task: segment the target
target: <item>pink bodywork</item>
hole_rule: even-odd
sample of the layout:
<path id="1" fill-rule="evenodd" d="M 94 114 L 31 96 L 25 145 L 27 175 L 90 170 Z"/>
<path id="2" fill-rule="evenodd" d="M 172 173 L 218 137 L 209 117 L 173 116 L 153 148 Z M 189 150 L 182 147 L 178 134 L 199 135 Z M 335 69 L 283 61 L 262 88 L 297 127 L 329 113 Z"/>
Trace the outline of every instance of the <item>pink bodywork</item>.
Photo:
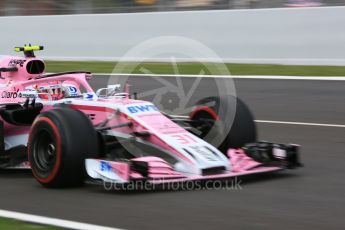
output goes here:
<path id="1" fill-rule="evenodd" d="M 30 58 L 14 57 L 10 56 L 0 60 L 0 67 L 17 67 L 18 70 L 14 72 L 1 72 L 0 85 L 1 94 L 0 99 L 0 104 L 14 104 L 21 103 L 25 102 L 26 98 L 14 97 L 10 97 L 6 96 L 5 92 L 13 93 L 23 91 L 26 87 L 33 86 L 37 86 L 46 85 L 51 82 L 55 82 L 68 81 L 72 82 L 78 86 L 82 85 L 86 90 L 88 92 L 94 92 L 87 82 L 87 78 L 90 77 L 85 74 L 75 74 L 52 77 L 48 79 L 34 79 L 37 77 L 44 74 L 44 72 L 40 74 L 29 74 L 26 70 L 27 66 L 30 61 L 40 61 L 44 63 L 42 59 L 38 58 Z M 23 134 L 27 134 L 31 127 L 21 126 L 15 126 L 4 121 L 4 128 L 6 136 L 10 136 Z M 51 110 L 53 106 L 45 105 L 42 111 Z"/>
<path id="2" fill-rule="evenodd" d="M 43 59 L 35 58 L 8 57 L 0 61 L 0 67 L 17 67 L 19 71 L 13 72 L 2 72 L 0 81 L 2 94 L 0 100 L 0 104 L 15 104 L 24 102 L 27 98 L 13 97 L 8 97 L 2 92 L 15 92 L 24 91 L 29 87 L 36 88 L 58 82 L 69 82 L 79 89 L 82 88 L 88 93 L 95 93 L 88 83 L 91 76 L 86 73 L 63 74 L 63 75 L 46 78 L 38 78 L 45 73 L 35 74 L 28 74 L 27 70 L 27 66 L 30 61 L 41 61 L 43 64 Z M 108 125 L 111 126 L 131 121 L 134 126 L 118 128 L 115 131 L 127 134 L 135 132 L 150 131 L 150 135 L 146 137 L 139 137 L 145 141 L 153 144 L 168 152 L 172 153 L 175 157 L 192 166 L 195 164 L 191 159 L 161 137 L 164 135 L 175 141 L 188 145 L 195 141 L 186 130 L 182 128 L 160 113 L 147 113 L 133 118 L 125 113 L 119 112 L 119 116 L 111 120 Z M 234 149 L 228 150 L 228 165 L 231 170 L 220 174 L 212 175 L 186 175 L 177 171 L 168 163 L 164 160 L 158 157 L 139 157 L 130 160 L 134 162 L 146 162 L 149 168 L 148 175 L 153 183 L 171 182 L 178 181 L 206 179 L 227 178 L 249 174 L 277 171 L 281 169 L 277 167 L 265 167 L 247 156 L 242 150 Z M 130 105 L 139 105 L 143 102 L 126 98 L 99 98 L 94 99 L 90 102 L 80 98 L 74 98 L 68 106 L 73 109 L 77 109 L 93 117 L 92 122 L 97 125 L 117 110 L 107 105 L 115 104 L 124 107 Z M 123 180 L 138 179 L 143 177 L 139 174 L 131 170 L 128 163 L 118 162 L 111 162 L 110 166 Z M 4 121 L 5 137 L 28 134 L 30 130 L 30 126 L 15 126 Z M 45 100 L 40 101 L 44 106 L 42 112 L 52 109 L 55 102 L 59 101 Z M 140 122 L 144 122 L 145 126 Z"/>
<path id="3" fill-rule="evenodd" d="M 132 162 L 146 162 L 149 168 L 148 173 L 148 177 L 151 184 L 161 184 L 181 182 L 194 181 L 206 180 L 223 179 L 229 179 L 242 176 L 256 174 L 274 172 L 280 171 L 283 169 L 279 167 L 267 167 L 260 163 L 255 161 L 247 156 L 242 149 L 229 149 L 228 153 L 229 159 L 229 163 L 233 170 L 221 174 L 209 175 L 189 175 L 187 176 L 174 170 L 171 165 L 164 160 L 160 158 L 156 157 L 141 157 L 132 159 Z M 133 179 L 145 179 L 142 175 L 134 171 L 129 167 L 130 163 L 122 162 L 119 164 L 110 163 L 113 172 L 117 173 L 121 170 L 122 179 L 127 178 L 125 181 L 129 182 Z M 129 170 L 124 172 L 123 169 Z"/>

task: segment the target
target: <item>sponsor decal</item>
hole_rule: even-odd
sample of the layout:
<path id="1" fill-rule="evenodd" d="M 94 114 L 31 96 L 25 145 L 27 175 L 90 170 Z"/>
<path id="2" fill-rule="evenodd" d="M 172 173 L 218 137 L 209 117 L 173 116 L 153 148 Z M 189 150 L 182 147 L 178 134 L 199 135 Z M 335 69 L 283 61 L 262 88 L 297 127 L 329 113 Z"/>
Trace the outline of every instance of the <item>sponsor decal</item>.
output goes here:
<path id="1" fill-rule="evenodd" d="M 125 163 L 115 162 L 100 161 L 100 171 L 105 172 L 112 172 L 116 174 L 118 176 L 125 180 L 128 180 L 129 172 L 129 165 Z"/>
<path id="2" fill-rule="evenodd" d="M 27 91 L 23 91 L 18 93 L 18 97 L 23 98 L 37 98 L 37 93 L 35 91 L 31 91 L 29 90 Z"/>
<path id="3" fill-rule="evenodd" d="M 76 95 L 78 93 L 78 89 L 74 86 L 67 86 L 67 91 L 68 91 L 70 95 Z"/>
<path id="4" fill-rule="evenodd" d="M 110 163 L 105 161 L 101 161 L 100 164 L 100 170 L 104 172 L 109 172 L 113 171 L 112 168 L 111 164 Z"/>
<path id="5" fill-rule="evenodd" d="M 1 95 L 2 98 L 12 98 L 14 99 L 18 97 L 19 95 L 19 88 L 18 90 L 12 91 L 3 91 Z"/>
<path id="6" fill-rule="evenodd" d="M 20 67 L 24 67 L 23 66 L 26 61 L 25 59 L 14 59 L 10 60 L 10 61 L 8 65 L 10 67 L 16 67 L 18 64 Z"/>
<path id="7" fill-rule="evenodd" d="M 177 140 L 180 144 L 185 145 L 190 144 L 197 143 L 197 142 L 193 137 L 188 134 L 174 134 L 176 135 L 172 135 L 170 136 Z"/>
<path id="8" fill-rule="evenodd" d="M 209 150 L 205 147 L 203 146 L 190 146 L 188 147 L 194 151 L 192 152 L 195 152 L 199 154 L 205 158 L 210 161 L 217 161 L 217 159 L 215 155 Z"/>
<path id="9" fill-rule="evenodd" d="M 147 112 L 158 111 L 157 107 L 154 105 L 150 104 L 148 105 L 143 105 L 133 106 L 127 107 L 128 111 L 133 114 L 134 113 Z"/>
<path id="10" fill-rule="evenodd" d="M 95 95 L 88 93 L 87 92 L 84 96 L 84 99 L 93 99 L 93 96 Z"/>

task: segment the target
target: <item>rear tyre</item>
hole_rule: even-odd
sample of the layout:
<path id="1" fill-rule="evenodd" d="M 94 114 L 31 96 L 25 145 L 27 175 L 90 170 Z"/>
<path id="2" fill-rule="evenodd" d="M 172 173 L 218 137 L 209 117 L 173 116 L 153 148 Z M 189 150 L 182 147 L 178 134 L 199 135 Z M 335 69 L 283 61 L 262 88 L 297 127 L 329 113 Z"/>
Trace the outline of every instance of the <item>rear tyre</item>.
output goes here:
<path id="1" fill-rule="evenodd" d="M 193 121 L 197 121 L 198 126 L 197 127 L 200 132 L 199 136 L 215 146 L 224 153 L 230 148 L 238 148 L 242 147 L 247 143 L 256 142 L 257 138 L 256 124 L 255 124 L 253 116 L 249 109 L 243 101 L 236 97 L 232 96 L 223 96 L 219 97 L 210 97 L 203 99 L 197 103 L 195 108 L 190 115 L 190 119 Z"/>
<path id="2" fill-rule="evenodd" d="M 80 111 L 67 108 L 58 108 L 43 113 L 36 118 L 30 132 L 28 144 L 28 158 L 31 165 L 33 175 L 43 186 L 52 188 L 73 187 L 82 185 L 86 174 L 85 166 L 84 162 L 86 157 L 95 157 L 98 152 L 98 143 L 97 134 L 90 120 L 85 114 Z"/>

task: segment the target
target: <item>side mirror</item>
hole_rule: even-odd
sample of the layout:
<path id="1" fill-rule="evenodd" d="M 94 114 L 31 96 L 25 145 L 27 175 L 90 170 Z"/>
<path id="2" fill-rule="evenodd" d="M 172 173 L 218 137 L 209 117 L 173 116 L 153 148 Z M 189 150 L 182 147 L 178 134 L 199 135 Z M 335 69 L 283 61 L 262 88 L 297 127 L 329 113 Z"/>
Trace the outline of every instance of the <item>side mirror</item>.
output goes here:
<path id="1" fill-rule="evenodd" d="M 96 91 L 96 95 L 102 97 L 106 97 L 111 96 L 117 92 L 119 92 L 121 88 L 121 84 L 115 84 L 113 85 L 109 85 L 105 88 L 101 88 Z"/>

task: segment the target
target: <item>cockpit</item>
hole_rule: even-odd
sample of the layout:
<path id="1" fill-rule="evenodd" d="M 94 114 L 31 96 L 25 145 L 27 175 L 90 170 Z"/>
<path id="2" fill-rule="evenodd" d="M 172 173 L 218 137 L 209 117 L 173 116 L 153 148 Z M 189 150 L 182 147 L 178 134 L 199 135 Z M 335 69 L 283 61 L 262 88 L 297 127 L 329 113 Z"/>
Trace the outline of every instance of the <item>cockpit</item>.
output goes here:
<path id="1" fill-rule="evenodd" d="M 74 83 L 70 82 L 53 82 L 55 83 L 51 84 L 44 83 L 40 85 L 35 85 L 31 87 L 27 88 L 27 90 L 33 90 L 37 93 L 37 97 L 43 100 L 58 100 L 66 98 L 70 98 L 83 97 L 83 95 L 80 90 L 78 85 Z"/>

